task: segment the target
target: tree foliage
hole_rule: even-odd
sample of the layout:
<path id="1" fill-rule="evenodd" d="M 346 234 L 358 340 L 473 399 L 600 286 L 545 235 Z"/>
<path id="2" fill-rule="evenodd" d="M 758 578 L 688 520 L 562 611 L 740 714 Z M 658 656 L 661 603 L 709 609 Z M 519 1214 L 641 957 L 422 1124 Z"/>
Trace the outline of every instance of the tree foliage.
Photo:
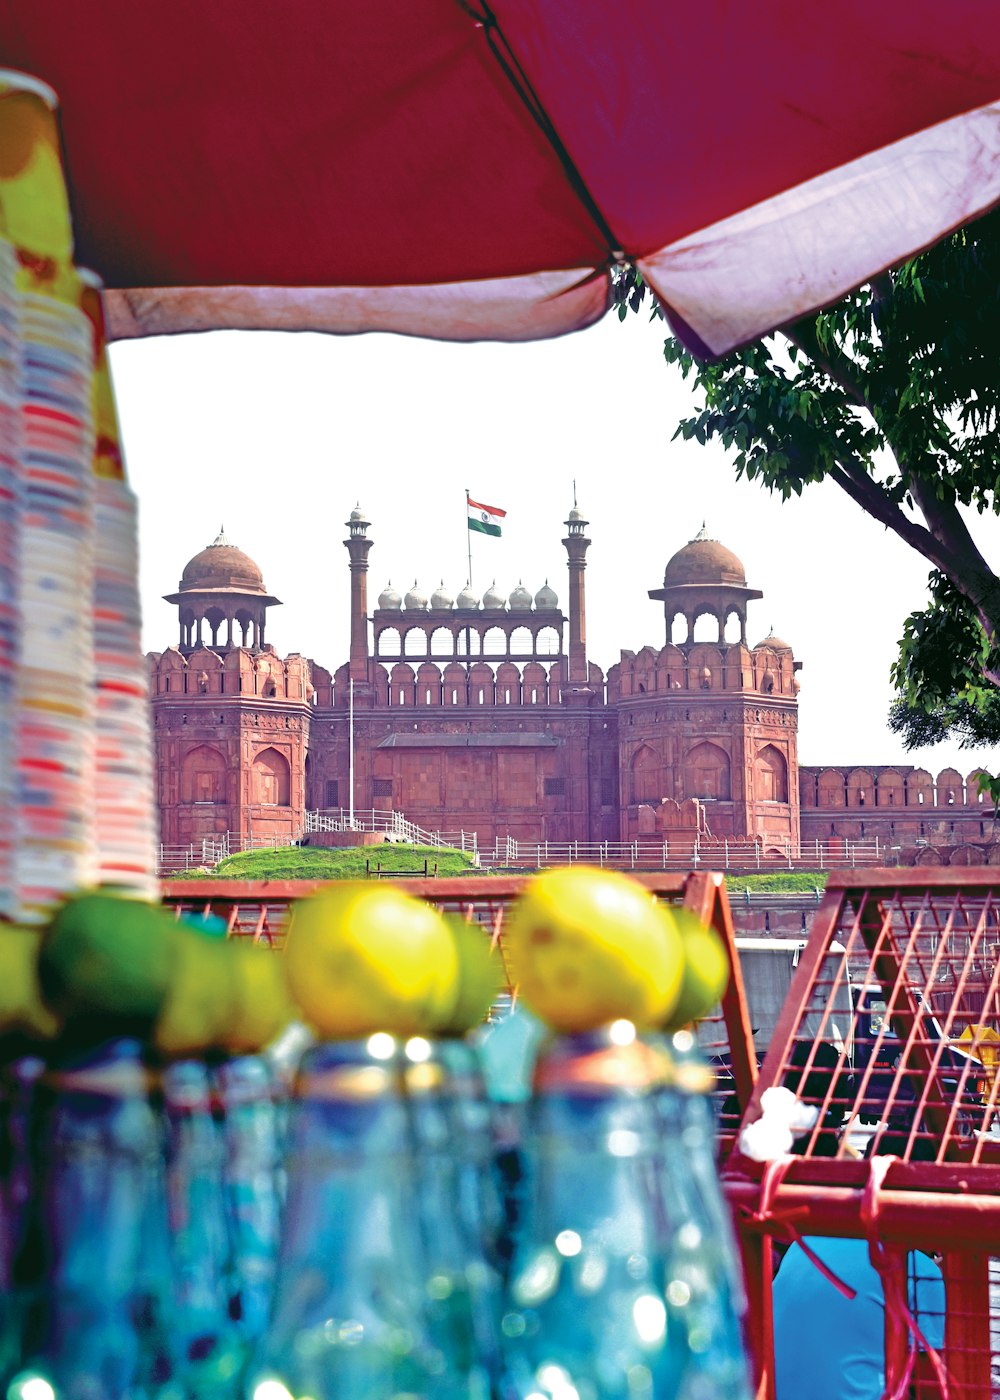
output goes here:
<path id="1" fill-rule="evenodd" d="M 786 499 L 814 481 L 832 479 L 865 511 L 919 552 L 931 566 L 929 604 L 907 618 L 892 674 L 897 693 L 890 723 L 911 747 L 952 734 L 967 745 L 1000 739 L 1000 582 L 984 557 L 967 522 L 970 512 L 1000 514 L 1000 213 L 995 212 L 821 311 L 712 363 L 698 360 L 675 338 L 665 341 L 664 357 L 700 390 L 700 403 L 674 435 L 704 443 L 718 439 L 733 453 L 737 474 L 760 482 Z M 640 279 L 625 277 L 618 293 L 620 315 L 639 308 L 645 291 Z"/>

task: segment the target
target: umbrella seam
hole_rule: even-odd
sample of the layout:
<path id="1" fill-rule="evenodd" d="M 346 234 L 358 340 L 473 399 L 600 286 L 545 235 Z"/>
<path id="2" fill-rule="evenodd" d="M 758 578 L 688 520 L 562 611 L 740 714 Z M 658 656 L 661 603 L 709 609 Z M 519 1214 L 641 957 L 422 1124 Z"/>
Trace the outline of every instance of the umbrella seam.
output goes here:
<path id="1" fill-rule="evenodd" d="M 482 27 L 488 44 L 503 72 L 556 155 L 566 177 L 596 226 L 609 251 L 609 263 L 620 262 L 626 259 L 611 228 L 559 135 L 543 104 L 531 84 L 490 6 L 483 0 L 477 5 L 470 0 L 456 0 L 461 8 Z"/>

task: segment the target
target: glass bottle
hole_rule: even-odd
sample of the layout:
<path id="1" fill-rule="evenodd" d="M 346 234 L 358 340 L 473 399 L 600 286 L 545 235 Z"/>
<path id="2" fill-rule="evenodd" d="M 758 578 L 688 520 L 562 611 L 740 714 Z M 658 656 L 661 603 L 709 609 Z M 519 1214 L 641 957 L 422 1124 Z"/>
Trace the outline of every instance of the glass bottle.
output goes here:
<path id="1" fill-rule="evenodd" d="M 165 1318 L 167 1278 L 148 1246 L 151 1221 L 162 1206 L 162 1124 L 152 1097 L 152 1081 L 137 1040 L 119 1039 L 102 1046 L 67 1055 L 54 1062 L 38 1086 L 38 1171 L 40 1219 L 44 1222 L 42 1292 L 35 1343 L 29 1359 L 33 1371 L 48 1381 L 61 1400 L 126 1400 L 144 1393 L 142 1373 L 166 1384 L 173 1363 L 160 1328 L 156 1327 L 156 1355 L 147 1360 L 141 1355 L 150 1339 L 149 1320 Z"/>
<path id="2" fill-rule="evenodd" d="M 217 1108 L 220 1118 L 224 1158 L 222 1199 L 225 1211 L 229 1254 L 228 1295 L 225 1309 L 239 1336 L 243 1352 L 248 1355 L 265 1334 L 273 1297 L 280 1228 L 283 1179 L 281 1130 L 273 1070 L 264 1057 L 242 1056 L 221 1062 L 213 1071 Z"/>
<path id="3" fill-rule="evenodd" d="M 401 1062 L 403 1095 L 416 1172 L 417 1203 L 428 1298 L 426 1313 L 429 1333 L 453 1372 L 468 1379 L 462 1394 L 487 1400 L 500 1375 L 499 1334 L 500 1281 L 494 1248 L 500 1231 L 501 1212 L 492 1152 L 491 1116 L 475 1052 L 462 1038 L 413 1038 L 404 1043 Z"/>
<path id="4" fill-rule="evenodd" d="M 662 1049 L 639 1042 L 630 1023 L 618 1022 L 603 1031 L 557 1038 L 539 1057 L 525 1143 L 526 1181 L 524 1216 L 507 1292 L 502 1328 L 506 1363 L 506 1394 L 519 1400 L 670 1400 L 677 1392 L 687 1366 L 686 1332 L 664 1302 L 666 1281 L 662 1244 L 677 1223 L 662 1218 L 665 1199 L 659 1188 L 661 1161 L 660 1125 L 652 1089 L 662 1075 Z"/>
<path id="5" fill-rule="evenodd" d="M 8 1041 L 4 1048 L 14 1050 L 0 1074 L 0 1384 L 5 1385 L 20 1368 L 26 1323 L 37 1297 L 39 1278 L 38 1224 L 33 1207 L 35 1188 L 33 1164 L 33 1133 L 36 1087 L 45 1069 L 45 1061 L 36 1054 L 23 1054 L 23 1047 Z"/>
<path id="6" fill-rule="evenodd" d="M 247 1396 L 309 1396 L 311 1400 L 371 1400 L 403 1395 L 409 1400 L 473 1400 L 468 1376 L 457 1367 L 443 1342 L 433 1307 L 434 1275 L 421 1198 L 420 1135 L 403 1089 L 399 1043 L 387 1034 L 375 1034 L 366 1041 L 321 1044 L 308 1051 L 301 1062 L 288 1126 L 287 1192 L 271 1322 L 248 1379 Z"/>
<path id="7" fill-rule="evenodd" d="M 717 1175 L 715 1130 L 710 1095 L 715 1078 L 688 1031 L 680 1031 L 664 1042 L 664 1073 L 654 1098 L 661 1125 L 663 1168 L 660 1181 L 663 1197 L 663 1217 L 673 1225 L 663 1242 L 666 1271 L 665 1299 L 669 1313 L 685 1331 L 688 1362 L 677 1400 L 749 1400 L 751 1392 L 740 1321 L 746 1308 L 739 1262 L 728 1210 L 722 1196 Z"/>
<path id="8" fill-rule="evenodd" d="M 187 1060 L 171 1063 L 163 1070 L 163 1109 L 166 1132 L 165 1176 L 168 1236 L 167 1252 L 172 1301 L 170 1335 L 178 1373 L 191 1400 L 223 1400 L 234 1393 L 239 1364 L 237 1332 L 228 1312 L 230 1251 L 224 1200 L 224 1155 L 221 1128 L 214 1114 L 208 1067 L 201 1061 Z"/>

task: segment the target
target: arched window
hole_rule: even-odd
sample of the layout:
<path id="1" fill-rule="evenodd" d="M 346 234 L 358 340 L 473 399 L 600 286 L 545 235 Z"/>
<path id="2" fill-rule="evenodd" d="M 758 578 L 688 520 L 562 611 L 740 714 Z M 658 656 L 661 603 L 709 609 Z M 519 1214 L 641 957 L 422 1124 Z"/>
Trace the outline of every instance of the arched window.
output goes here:
<path id="1" fill-rule="evenodd" d="M 552 627 L 546 627 L 539 630 L 535 643 L 536 654 L 543 656 L 556 656 L 560 654 L 561 648 L 559 631 Z"/>
<path id="2" fill-rule="evenodd" d="M 251 778 L 252 788 L 252 802 L 262 805 L 288 806 L 290 802 L 290 768 L 287 759 L 274 748 L 266 748 L 253 761 Z"/>
<path id="3" fill-rule="evenodd" d="M 216 749 L 202 745 L 191 750 L 182 760 L 180 790 L 182 803 L 220 803 L 226 801 L 226 762 L 222 754 Z"/>
<path id="4" fill-rule="evenodd" d="M 818 789 L 818 803 L 820 807 L 842 807 L 846 805 L 845 798 L 846 791 L 844 775 L 837 770 L 826 770 L 819 776 Z"/>
<path id="5" fill-rule="evenodd" d="M 689 751 L 684 761 L 685 796 L 711 800 L 729 800 L 731 795 L 730 759 L 725 751 L 715 744 L 703 742 Z"/>
<path id="6" fill-rule="evenodd" d="M 510 650 L 511 654 L 522 656 L 530 655 L 533 650 L 533 639 L 530 630 L 526 627 L 517 627 L 512 632 L 510 638 Z"/>
<path id="7" fill-rule="evenodd" d="M 449 628 L 439 627 L 433 631 L 430 641 L 430 655 L 441 657 L 452 655 L 455 650 L 455 640 Z"/>
<path id="8" fill-rule="evenodd" d="M 903 778 L 899 773 L 891 771 L 883 771 L 877 775 L 876 784 L 876 804 L 881 807 L 900 807 L 904 805 L 904 791 Z"/>
<path id="9" fill-rule="evenodd" d="M 407 631 L 404 638 L 404 655 L 413 657 L 426 655 L 428 650 L 428 641 L 427 636 L 423 629 L 415 627 Z"/>
<path id="10" fill-rule="evenodd" d="M 847 806 L 860 808 L 873 805 L 874 798 L 875 782 L 873 775 L 869 770 L 857 769 L 851 771 L 847 778 L 846 790 Z"/>
<path id="11" fill-rule="evenodd" d="M 930 774 L 926 770 L 916 769 L 906 776 L 905 784 L 906 806 L 931 805 L 933 799 L 933 786 Z"/>
<path id="12" fill-rule="evenodd" d="M 663 788 L 663 766 L 661 756 L 647 745 L 643 745 L 636 752 L 631 760 L 632 794 L 632 803 L 659 802 L 664 795 Z"/>
<path id="13" fill-rule="evenodd" d="M 785 757 L 775 745 L 765 745 L 758 754 L 755 762 L 756 795 L 758 800 L 788 803 L 788 771 Z"/>
<path id="14" fill-rule="evenodd" d="M 397 657 L 401 655 L 401 642 L 399 630 L 390 627 L 382 630 L 376 638 L 376 655 L 386 657 Z"/>

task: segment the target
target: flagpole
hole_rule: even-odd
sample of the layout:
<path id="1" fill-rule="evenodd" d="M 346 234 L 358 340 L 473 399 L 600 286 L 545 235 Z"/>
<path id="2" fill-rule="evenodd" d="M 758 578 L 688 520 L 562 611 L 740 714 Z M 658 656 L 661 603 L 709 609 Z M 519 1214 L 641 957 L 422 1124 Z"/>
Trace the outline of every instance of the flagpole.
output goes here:
<path id="1" fill-rule="evenodd" d="M 471 529 L 469 529 L 468 522 L 469 501 L 470 499 L 467 487 L 465 490 L 467 509 L 466 514 L 466 529 L 468 552 L 468 584 L 471 589 L 472 583 Z"/>

